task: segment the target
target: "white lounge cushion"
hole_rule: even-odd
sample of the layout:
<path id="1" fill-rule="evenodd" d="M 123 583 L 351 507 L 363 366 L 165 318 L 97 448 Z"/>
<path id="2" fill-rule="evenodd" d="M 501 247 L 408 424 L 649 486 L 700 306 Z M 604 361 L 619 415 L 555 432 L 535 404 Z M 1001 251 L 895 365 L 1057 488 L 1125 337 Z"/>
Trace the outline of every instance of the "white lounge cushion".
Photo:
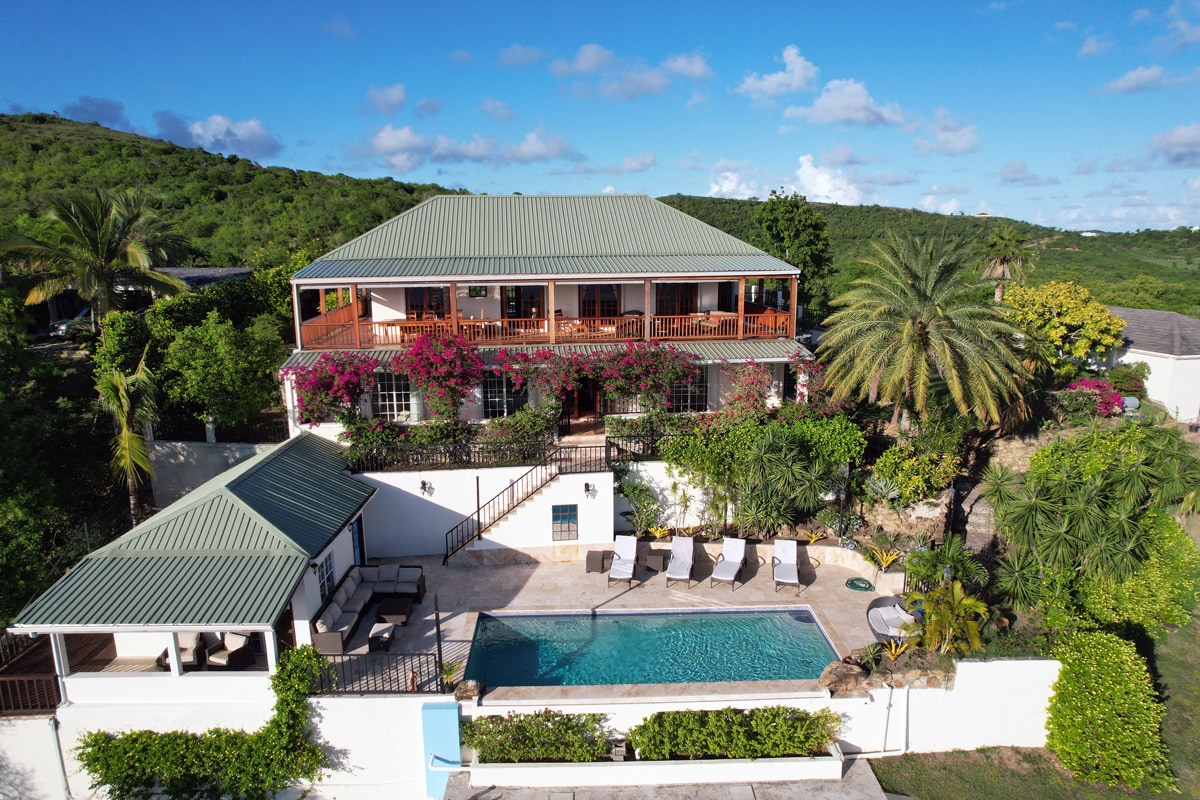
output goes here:
<path id="1" fill-rule="evenodd" d="M 365 599 L 357 594 L 353 597 L 348 599 L 341 604 L 343 611 L 358 615 L 369 600 L 369 594 Z"/>
<path id="2" fill-rule="evenodd" d="M 399 566 L 394 564 L 382 565 L 378 567 L 378 581 L 385 582 L 394 582 L 398 580 Z"/>
<path id="3" fill-rule="evenodd" d="M 378 573 L 378 567 L 370 566 L 358 567 L 359 577 L 364 583 L 374 583 L 379 580 Z"/>
<path id="4" fill-rule="evenodd" d="M 346 591 L 348 596 L 353 594 L 356 590 L 361 580 L 354 570 L 351 570 L 342 584 L 342 588 Z"/>
<path id="5" fill-rule="evenodd" d="M 336 620 L 333 628 L 343 634 L 352 629 L 358 620 L 358 613 L 342 613 Z"/>
<path id="6" fill-rule="evenodd" d="M 224 641 L 225 649 L 231 651 L 237 650 L 249 643 L 249 637 L 243 634 L 233 633 L 227 633 L 224 637 Z"/>
<path id="7" fill-rule="evenodd" d="M 868 620 L 872 629 L 886 636 L 902 638 L 909 635 L 903 628 L 908 624 L 914 621 L 914 617 L 906 613 L 898 606 L 885 606 L 869 610 L 868 615 Z"/>
<path id="8" fill-rule="evenodd" d="M 377 591 L 375 582 L 365 582 L 358 586 L 348 602 L 359 603 L 359 608 L 367 603 L 370 599 L 373 593 Z"/>
<path id="9" fill-rule="evenodd" d="M 615 547 L 613 559 L 608 575 L 609 581 L 620 580 L 631 581 L 634 573 L 637 548 L 637 541 L 635 536 L 627 535 L 620 535 L 615 537 Z"/>
<path id="10" fill-rule="evenodd" d="M 694 560 L 694 542 L 692 537 L 675 536 L 672 542 L 671 554 L 666 573 L 667 580 L 677 580 L 690 581 Z"/>
<path id="11" fill-rule="evenodd" d="M 712 581 L 734 583 L 739 574 L 745 559 L 745 539 L 725 537 L 722 542 L 722 552 L 711 576 Z"/>
<path id="12" fill-rule="evenodd" d="M 349 597 L 346 586 L 344 585 L 339 588 L 333 597 L 333 602 L 344 608 Z"/>
<path id="13" fill-rule="evenodd" d="M 394 584 L 394 589 L 393 594 L 410 594 L 414 595 L 418 593 L 419 589 L 418 583 L 406 581 L 399 581 Z"/>
<path id="14" fill-rule="evenodd" d="M 375 593 L 382 595 L 393 595 L 397 593 L 397 583 L 394 581 L 379 581 L 374 586 Z"/>
<path id="15" fill-rule="evenodd" d="M 794 563 L 779 563 L 774 566 L 774 579 L 776 583 L 795 585 L 799 585 L 798 566 Z"/>
<path id="16" fill-rule="evenodd" d="M 331 616 L 335 619 L 343 613 L 341 606 L 336 602 L 330 602 L 326 608 L 326 612 L 331 614 Z"/>

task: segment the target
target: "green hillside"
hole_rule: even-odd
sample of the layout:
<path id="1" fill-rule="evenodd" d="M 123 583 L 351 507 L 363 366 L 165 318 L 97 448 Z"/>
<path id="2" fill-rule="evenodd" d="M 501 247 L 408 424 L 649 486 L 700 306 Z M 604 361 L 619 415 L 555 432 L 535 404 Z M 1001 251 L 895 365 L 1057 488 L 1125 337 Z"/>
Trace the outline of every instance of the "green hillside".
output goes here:
<path id="1" fill-rule="evenodd" d="M 1133 233 L 1108 233 L 1094 237 L 1013 220 L 967 216 L 948 216 L 920 211 L 873 206 L 847 206 L 813 203 L 827 221 L 835 263 L 832 293 L 837 295 L 860 271 L 855 261 L 869 251 L 870 243 L 888 230 L 925 236 L 946 232 L 981 239 L 994 224 L 1010 223 L 1037 247 L 1040 256 L 1036 268 L 1026 276 L 1032 284 L 1056 280 L 1076 280 L 1088 287 L 1100 300 L 1108 304 L 1176 311 L 1200 317 L 1200 282 L 1195 274 L 1200 266 L 1200 234 L 1184 227 L 1169 231 L 1145 230 Z M 658 199 L 748 242 L 756 227 L 752 217 L 758 201 L 671 195 Z"/>
<path id="2" fill-rule="evenodd" d="M 281 247 L 320 240 L 323 247 L 334 247 L 435 194 L 452 192 L 438 185 L 404 183 L 387 178 L 363 179 L 258 165 L 235 156 L 224 157 L 140 136 L 42 114 L 0 115 L 0 241 L 19 229 L 37 235 L 37 216 L 46 209 L 50 197 L 73 189 L 104 188 L 140 188 L 159 200 L 167 217 L 194 243 L 193 265 L 240 266 L 269 242 Z M 1200 317 L 1200 284 L 1195 273 L 1200 264 L 1200 235 L 1186 229 L 1086 236 L 1011 220 L 1041 251 L 1040 263 L 1028 277 L 1034 284 L 1054 279 L 1078 279 L 1107 303 L 1179 311 Z M 929 236 L 945 231 L 980 238 L 998 220 L 883 207 L 814 204 L 827 220 L 836 264 L 831 289 L 836 296 L 861 271 L 856 262 L 887 229 Z M 673 195 L 659 199 L 746 241 L 752 238 L 755 201 Z"/>
<path id="3" fill-rule="evenodd" d="M 70 190 L 100 188 L 139 188 L 159 200 L 166 216 L 194 245 L 193 263 L 206 266 L 238 266 L 257 248 L 269 242 L 302 244 L 318 239 L 332 247 L 358 235 L 432 195 L 451 191 L 436 185 L 402 183 L 389 178 L 363 179 L 258 165 L 235 156 L 224 157 L 196 149 L 185 149 L 167 142 L 41 114 L 0 116 L 0 241 L 12 234 L 22 217 L 35 217 L 46 209 L 50 197 Z M 37 233 L 26 219 L 21 228 Z"/>

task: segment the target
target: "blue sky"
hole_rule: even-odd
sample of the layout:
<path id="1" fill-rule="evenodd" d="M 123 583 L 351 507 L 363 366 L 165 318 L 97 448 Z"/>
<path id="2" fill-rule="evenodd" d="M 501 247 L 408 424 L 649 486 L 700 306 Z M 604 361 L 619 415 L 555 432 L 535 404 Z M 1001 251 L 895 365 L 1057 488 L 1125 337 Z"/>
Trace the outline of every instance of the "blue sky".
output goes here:
<path id="1" fill-rule="evenodd" d="M 990 213 L 1068 229 L 1126 230 L 1200 225 L 1200 0 L 1170 3 L 1052 2 L 805 3 L 654 2 L 120 3 L 118 13 L 104 4 L 9 0 L 0 10 L 0 111 L 44 111 L 292 168 L 434 183 L 488 193 L 634 193 L 762 197 L 778 186 L 827 202 L 888 205 L 949 213 Z"/>

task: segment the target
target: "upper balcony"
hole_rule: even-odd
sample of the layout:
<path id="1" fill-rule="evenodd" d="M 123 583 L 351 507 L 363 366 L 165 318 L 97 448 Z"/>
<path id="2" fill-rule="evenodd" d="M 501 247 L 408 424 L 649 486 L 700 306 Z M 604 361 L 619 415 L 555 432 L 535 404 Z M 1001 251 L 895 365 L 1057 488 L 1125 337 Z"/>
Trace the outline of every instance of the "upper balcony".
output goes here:
<path id="1" fill-rule="evenodd" d="M 317 350 L 407 346 L 424 333 L 458 334 L 480 345 L 600 343 L 630 340 L 681 341 L 794 338 L 796 329 L 794 278 L 790 290 L 764 290 L 743 280 L 638 282 L 622 284 L 545 283 L 536 285 L 472 285 L 300 288 L 296 294 L 299 341 L 302 349 Z"/>

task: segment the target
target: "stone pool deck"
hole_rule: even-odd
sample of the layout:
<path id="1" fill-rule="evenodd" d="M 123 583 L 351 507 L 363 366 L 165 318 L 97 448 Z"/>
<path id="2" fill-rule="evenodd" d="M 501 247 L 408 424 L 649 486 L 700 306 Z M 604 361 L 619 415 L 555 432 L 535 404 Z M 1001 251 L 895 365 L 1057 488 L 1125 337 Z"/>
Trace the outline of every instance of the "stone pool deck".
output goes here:
<path id="1" fill-rule="evenodd" d="M 482 611 L 535 611 L 652 610 L 718 608 L 762 608 L 809 605 L 841 658 L 874 640 L 866 618 L 867 605 L 880 594 L 850 590 L 844 582 L 858 573 L 834 565 L 801 566 L 801 590 L 784 586 L 776 593 L 770 562 L 771 547 L 760 547 L 761 559 L 753 546 L 747 548 L 746 582 L 732 591 L 727 583 L 710 586 L 711 561 L 698 559 L 692 584 L 674 583 L 667 589 L 665 574 L 639 566 L 632 587 L 620 582 L 609 587 L 606 573 L 586 573 L 584 560 L 497 565 L 443 566 L 440 557 L 404 558 L 404 563 L 424 566 L 428 593 L 407 626 L 397 628 L 391 647 L 392 653 L 431 652 L 435 650 L 434 594 L 440 609 L 444 659 L 466 663 L 477 614 Z M 759 682 L 752 688 L 764 695 L 795 693 L 797 682 Z M 633 703 L 660 694 L 663 687 L 619 687 L 619 693 Z M 351 652 L 366 651 L 365 626 L 361 626 L 351 644 Z M 590 690 L 592 698 L 596 690 L 618 691 L 613 687 L 571 687 Z M 535 687 L 540 697 L 546 694 L 547 687 Z M 559 692 L 558 700 L 566 700 L 570 692 Z M 703 684 L 713 692 L 721 693 L 713 684 Z M 739 695 L 752 687 L 743 684 Z"/>

